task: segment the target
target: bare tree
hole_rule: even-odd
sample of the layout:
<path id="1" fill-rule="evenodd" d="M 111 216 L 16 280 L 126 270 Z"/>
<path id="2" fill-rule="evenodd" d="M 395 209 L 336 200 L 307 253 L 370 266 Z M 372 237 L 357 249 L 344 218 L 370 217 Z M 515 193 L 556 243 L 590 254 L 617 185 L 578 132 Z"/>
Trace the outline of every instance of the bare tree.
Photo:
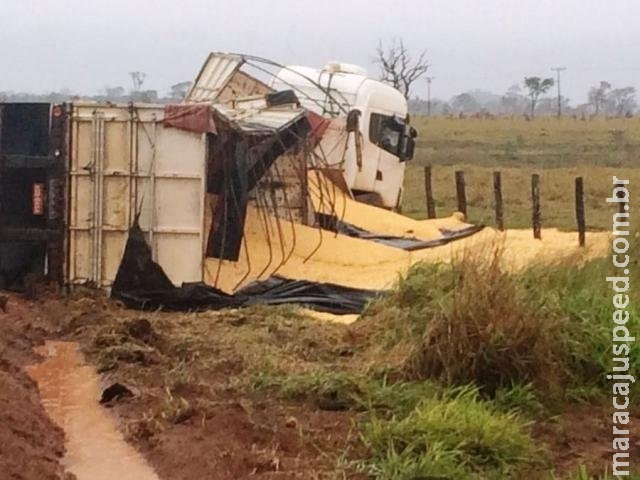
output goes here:
<path id="1" fill-rule="evenodd" d="M 376 51 L 374 62 L 380 66 L 380 76 L 381 80 L 389 83 L 404 94 L 405 98 L 409 99 L 410 93 L 411 85 L 428 71 L 429 64 L 426 58 L 426 50 L 421 52 L 418 58 L 414 61 L 402 39 L 393 39 L 390 45 L 386 49 L 383 45 L 382 41 L 380 41 Z"/>
<path id="2" fill-rule="evenodd" d="M 539 96 L 544 93 L 548 91 L 554 84 L 553 78 L 548 78 L 542 79 L 539 77 L 525 77 L 524 82 L 525 87 L 529 90 L 530 104 L 530 115 L 532 118 L 534 117 L 535 109 Z"/>
<path id="3" fill-rule="evenodd" d="M 146 73 L 138 71 L 131 71 L 133 72 L 129 72 L 129 74 L 132 80 L 133 88 L 133 92 L 136 92 L 140 91 L 146 77 Z"/>
<path id="4" fill-rule="evenodd" d="M 611 84 L 606 81 L 601 81 L 599 87 L 592 87 L 588 93 L 589 103 L 593 105 L 595 110 L 595 114 L 598 115 L 607 102 L 607 98 L 609 91 L 611 88 Z"/>

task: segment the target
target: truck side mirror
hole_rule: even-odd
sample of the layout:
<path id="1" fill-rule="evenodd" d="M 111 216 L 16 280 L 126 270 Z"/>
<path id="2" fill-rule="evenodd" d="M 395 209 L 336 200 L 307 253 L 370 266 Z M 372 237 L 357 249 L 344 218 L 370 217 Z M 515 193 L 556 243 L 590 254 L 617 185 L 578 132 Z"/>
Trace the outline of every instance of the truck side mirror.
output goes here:
<path id="1" fill-rule="evenodd" d="M 415 147 L 415 140 L 410 136 L 404 134 L 403 143 L 403 148 L 399 156 L 400 161 L 402 162 L 411 160 L 413 158 Z"/>
<path id="2" fill-rule="evenodd" d="M 417 130 L 413 127 L 407 124 L 405 127 L 402 137 L 401 148 L 399 153 L 399 157 L 400 161 L 407 161 L 412 159 L 414 155 L 415 147 L 415 139 L 417 136 Z"/>

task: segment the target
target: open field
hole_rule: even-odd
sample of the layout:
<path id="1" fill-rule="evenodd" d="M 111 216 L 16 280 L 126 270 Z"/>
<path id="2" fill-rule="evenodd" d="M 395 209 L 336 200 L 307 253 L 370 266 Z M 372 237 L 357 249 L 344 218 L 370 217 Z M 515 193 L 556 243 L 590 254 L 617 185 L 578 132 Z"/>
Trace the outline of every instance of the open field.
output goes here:
<path id="1" fill-rule="evenodd" d="M 575 230 L 574 178 L 583 175 L 585 184 L 585 210 L 588 229 L 610 229 L 611 215 L 616 209 L 604 201 L 610 195 L 612 174 L 629 179 L 632 185 L 640 185 L 640 119 L 596 119 L 584 121 L 568 118 L 540 118 L 529 122 L 520 117 L 491 119 L 451 119 L 439 117 L 430 118 L 418 117 L 413 120 L 419 133 L 415 159 L 407 167 L 403 208 L 403 213 L 416 218 L 426 218 L 423 166 L 430 163 L 433 167 L 433 186 L 438 216 L 447 215 L 456 209 L 454 170 L 464 170 L 467 187 L 468 216 L 470 221 L 494 225 L 492 174 L 496 169 L 502 171 L 506 228 L 530 227 L 531 209 L 531 173 L 540 173 L 543 226 Z M 639 198 L 632 196 L 632 206 L 640 206 Z"/>

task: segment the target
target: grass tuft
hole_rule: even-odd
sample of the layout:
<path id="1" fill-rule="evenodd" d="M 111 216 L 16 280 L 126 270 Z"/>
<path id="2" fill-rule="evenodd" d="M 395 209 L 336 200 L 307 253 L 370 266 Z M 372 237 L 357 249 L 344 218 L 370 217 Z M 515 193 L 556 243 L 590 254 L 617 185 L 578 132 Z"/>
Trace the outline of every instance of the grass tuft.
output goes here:
<path id="1" fill-rule="evenodd" d="M 499 390 L 529 383 L 549 400 L 566 394 L 589 401 L 598 389 L 603 394 L 611 389 L 605 377 L 612 369 L 613 292 L 605 280 L 607 276 L 619 274 L 613 268 L 609 257 L 584 262 L 574 257 L 556 264 L 535 265 L 514 274 L 502 270 L 502 250 L 499 245 L 488 251 L 468 252 L 448 265 L 414 265 L 393 292 L 370 307 L 360 323 L 363 329 L 368 329 L 371 348 L 377 358 L 383 352 L 396 359 L 395 365 L 407 378 L 439 380 L 449 385 L 477 384 L 483 393 L 493 398 Z M 634 332 L 640 321 L 638 293 L 630 292 L 628 329 Z M 640 345 L 634 343 L 629 346 L 629 364 L 640 363 Z M 630 258 L 640 258 L 638 237 L 632 235 Z M 631 284 L 640 283 L 640 278 L 631 278 Z M 638 386 L 634 384 L 634 395 L 638 394 Z"/>
<path id="2" fill-rule="evenodd" d="M 562 352 L 557 340 L 562 323 L 549 321 L 541 312 L 529 305 L 516 277 L 505 272 L 501 266 L 501 246 L 497 245 L 489 251 L 476 253 L 467 252 L 449 265 L 415 265 L 398 283 L 395 292 L 367 312 L 364 322 L 382 323 L 371 341 L 375 344 L 386 344 L 391 350 L 398 344 L 406 354 L 402 366 L 405 375 L 412 379 L 436 379 L 450 385 L 476 384 L 491 394 L 499 388 L 519 383 L 535 383 L 539 388 L 550 390 L 561 381 L 554 373 L 559 373 L 554 367 L 560 360 Z M 387 315 L 388 308 L 395 312 L 392 320 Z"/>
<path id="3" fill-rule="evenodd" d="M 480 399 L 476 389 L 468 387 L 459 391 L 455 396 L 443 396 L 424 399 L 412 412 L 405 416 L 395 416 L 390 419 L 375 417 L 363 427 L 362 442 L 373 453 L 370 457 L 357 463 L 358 470 L 378 478 L 411 479 L 420 478 L 464 479 L 469 478 L 519 478 L 513 476 L 544 467 L 544 451 L 535 445 L 528 432 L 529 425 L 514 412 L 500 412 L 489 403 Z"/>

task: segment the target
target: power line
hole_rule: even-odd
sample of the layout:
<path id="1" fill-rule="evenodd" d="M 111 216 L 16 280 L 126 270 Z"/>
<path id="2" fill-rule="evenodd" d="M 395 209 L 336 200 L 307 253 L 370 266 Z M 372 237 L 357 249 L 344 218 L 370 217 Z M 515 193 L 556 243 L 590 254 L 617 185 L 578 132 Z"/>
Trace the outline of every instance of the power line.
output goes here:
<path id="1" fill-rule="evenodd" d="M 556 72 L 557 76 L 557 96 L 558 108 L 557 112 L 558 117 L 561 117 L 562 113 L 562 108 L 561 85 L 561 77 L 560 73 L 565 70 L 566 70 L 566 67 L 553 67 L 555 68 L 551 68 L 551 70 Z"/>

